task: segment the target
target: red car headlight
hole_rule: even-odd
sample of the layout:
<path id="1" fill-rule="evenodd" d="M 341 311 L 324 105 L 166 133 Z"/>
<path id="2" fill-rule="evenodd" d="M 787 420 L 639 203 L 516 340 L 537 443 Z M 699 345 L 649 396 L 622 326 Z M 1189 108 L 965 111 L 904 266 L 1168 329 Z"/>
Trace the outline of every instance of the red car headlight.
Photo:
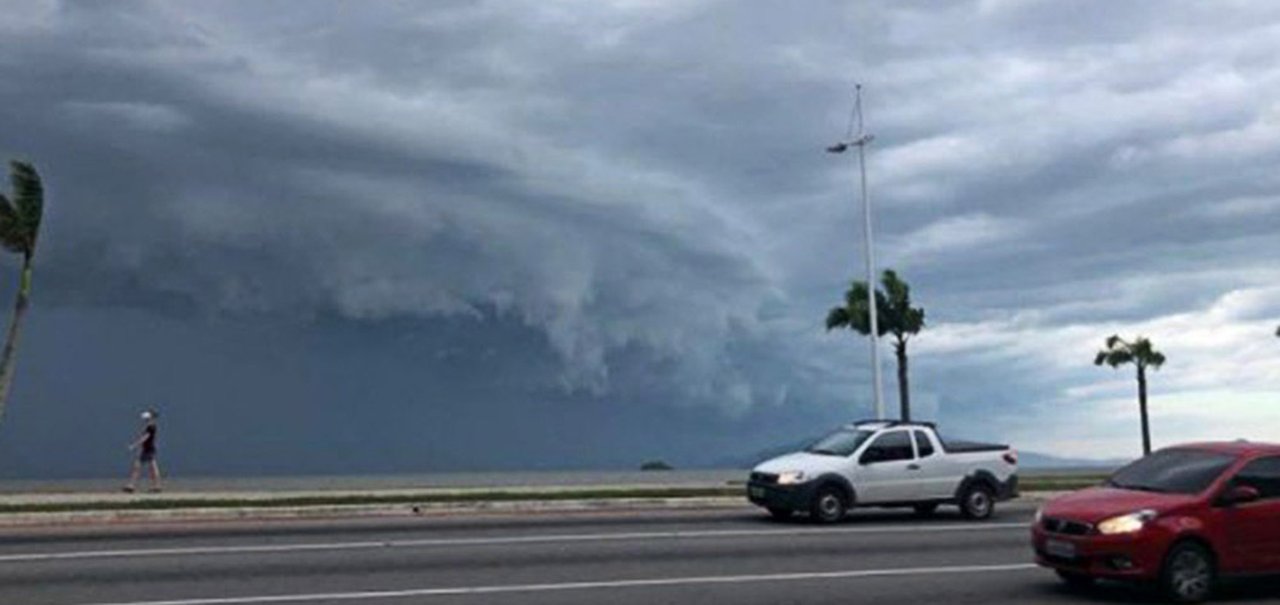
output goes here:
<path id="1" fill-rule="evenodd" d="M 1157 511 L 1146 509 L 1123 515 L 1109 518 L 1097 524 L 1096 528 L 1099 533 L 1105 535 L 1111 535 L 1133 533 L 1140 531 L 1151 521 L 1158 517 Z"/>

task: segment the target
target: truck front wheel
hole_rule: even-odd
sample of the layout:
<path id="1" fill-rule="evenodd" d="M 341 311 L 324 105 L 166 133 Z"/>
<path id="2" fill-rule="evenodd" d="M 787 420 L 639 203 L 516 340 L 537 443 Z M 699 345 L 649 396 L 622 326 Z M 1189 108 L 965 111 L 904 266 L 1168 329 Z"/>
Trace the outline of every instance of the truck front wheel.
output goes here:
<path id="1" fill-rule="evenodd" d="M 812 520 L 818 523 L 828 524 L 836 522 L 842 519 L 847 511 L 848 505 L 842 492 L 838 488 L 829 485 L 818 488 L 814 496 L 810 508 L 810 515 Z"/>

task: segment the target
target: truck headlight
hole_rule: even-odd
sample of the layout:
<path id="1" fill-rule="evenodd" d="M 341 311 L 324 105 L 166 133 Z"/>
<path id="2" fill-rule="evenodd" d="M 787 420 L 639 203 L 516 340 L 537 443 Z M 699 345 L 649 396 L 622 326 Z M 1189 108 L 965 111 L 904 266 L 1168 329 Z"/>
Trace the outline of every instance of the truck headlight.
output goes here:
<path id="1" fill-rule="evenodd" d="M 778 474 L 777 485 L 793 485 L 801 483 L 805 480 L 805 473 L 802 471 L 787 471 Z"/>
<path id="2" fill-rule="evenodd" d="M 1098 532 L 1104 535 L 1135 533 L 1143 529 L 1147 523 L 1155 519 L 1158 515 L 1157 511 L 1148 509 L 1110 518 L 1098 523 L 1097 528 Z"/>

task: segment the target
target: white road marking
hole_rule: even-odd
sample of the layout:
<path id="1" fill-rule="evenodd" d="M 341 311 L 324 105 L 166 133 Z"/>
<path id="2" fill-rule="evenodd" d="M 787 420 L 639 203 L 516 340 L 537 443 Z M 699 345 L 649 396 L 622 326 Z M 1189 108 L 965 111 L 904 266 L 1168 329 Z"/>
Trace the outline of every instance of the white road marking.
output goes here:
<path id="1" fill-rule="evenodd" d="M 974 532 L 1027 529 L 1028 523 L 970 523 L 945 525 L 914 525 L 763 530 L 699 530 L 587 534 L 562 534 L 498 537 L 452 538 L 375 541 L 187 547 L 115 550 L 98 550 L 0 555 L 0 563 L 147 557 L 277 553 L 404 548 L 535 544 L 588 542 L 701 539 L 892 533 Z"/>
<path id="2" fill-rule="evenodd" d="M 1035 569 L 1037 565 L 1026 563 L 997 565 L 930 567 L 754 575 L 685 577 L 536 584 L 480 586 L 357 592 L 198 598 L 172 600 L 82 604 L 87 605 L 246 605 L 319 601 L 353 601 L 419 597 L 460 596 L 494 594 L 677 586 L 848 579 L 918 575 L 970 574 L 1025 571 Z"/>

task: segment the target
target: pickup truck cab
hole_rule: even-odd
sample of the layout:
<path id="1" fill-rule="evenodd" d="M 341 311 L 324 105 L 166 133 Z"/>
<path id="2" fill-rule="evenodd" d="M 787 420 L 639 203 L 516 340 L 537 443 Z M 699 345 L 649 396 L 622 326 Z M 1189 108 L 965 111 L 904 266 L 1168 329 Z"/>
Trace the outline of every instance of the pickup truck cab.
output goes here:
<path id="1" fill-rule="evenodd" d="M 958 505 L 965 518 L 986 519 L 994 513 L 996 502 L 1017 496 L 1017 455 L 1007 445 L 949 442 L 942 440 L 931 422 L 865 421 L 844 426 L 800 451 L 768 460 L 753 468 L 747 485 L 748 499 L 780 519 L 806 511 L 814 521 L 828 523 L 841 519 L 852 507 L 911 507 L 921 514 L 931 514 L 940 504 Z"/>

